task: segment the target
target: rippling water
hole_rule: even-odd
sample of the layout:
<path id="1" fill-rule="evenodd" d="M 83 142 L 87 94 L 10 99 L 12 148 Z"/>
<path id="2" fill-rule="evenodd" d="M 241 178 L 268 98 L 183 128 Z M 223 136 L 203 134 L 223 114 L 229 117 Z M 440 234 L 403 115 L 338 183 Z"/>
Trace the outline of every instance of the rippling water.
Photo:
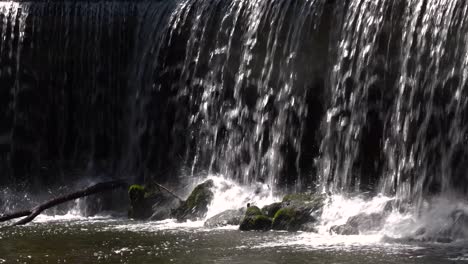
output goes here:
<path id="1" fill-rule="evenodd" d="M 203 222 L 177 224 L 170 220 L 161 222 L 136 222 L 123 219 L 104 217 L 86 218 L 70 215 L 59 217 L 40 217 L 36 223 L 23 227 L 8 227 L 0 229 L 0 263 L 453 263 L 459 261 L 468 262 L 468 244 L 461 242 L 449 244 L 410 244 L 386 243 L 376 236 L 327 236 L 308 233 L 262 232 L 242 232 L 233 227 L 210 230 L 203 228 Z"/>

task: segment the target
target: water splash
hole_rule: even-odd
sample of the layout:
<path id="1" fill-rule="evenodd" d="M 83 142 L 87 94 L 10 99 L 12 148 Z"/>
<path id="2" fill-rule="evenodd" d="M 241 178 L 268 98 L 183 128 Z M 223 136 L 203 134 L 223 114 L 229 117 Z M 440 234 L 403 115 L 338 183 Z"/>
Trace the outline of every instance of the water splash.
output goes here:
<path id="1" fill-rule="evenodd" d="M 206 218 L 207 219 L 227 210 L 235 210 L 243 208 L 249 203 L 260 208 L 266 205 L 279 201 L 279 198 L 273 195 L 272 189 L 266 184 L 257 183 L 255 187 L 255 185 L 244 186 L 240 185 L 234 181 L 218 176 L 212 176 L 207 178 L 213 180 L 214 184 L 213 192 L 214 194 L 213 202 L 210 204 Z"/>

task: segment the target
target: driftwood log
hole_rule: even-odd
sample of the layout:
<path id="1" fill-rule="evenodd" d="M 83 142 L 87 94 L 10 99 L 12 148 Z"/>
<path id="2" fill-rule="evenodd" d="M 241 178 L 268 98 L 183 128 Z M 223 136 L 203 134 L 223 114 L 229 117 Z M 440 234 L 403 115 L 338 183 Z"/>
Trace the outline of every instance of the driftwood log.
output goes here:
<path id="1" fill-rule="evenodd" d="M 153 183 L 161 189 L 165 191 L 171 195 L 175 198 L 182 202 L 183 201 L 185 201 L 177 195 L 172 191 L 162 185 L 158 183 Z"/>
<path id="2" fill-rule="evenodd" d="M 13 226 L 24 225 L 30 222 L 36 218 L 40 214 L 45 210 L 63 203 L 91 195 L 120 188 L 127 188 L 128 184 L 126 181 L 120 180 L 115 181 L 100 183 L 79 191 L 52 199 L 29 210 L 22 211 L 4 215 L 0 215 L 0 222 L 3 222 L 22 217 L 26 217 L 14 223 Z"/>

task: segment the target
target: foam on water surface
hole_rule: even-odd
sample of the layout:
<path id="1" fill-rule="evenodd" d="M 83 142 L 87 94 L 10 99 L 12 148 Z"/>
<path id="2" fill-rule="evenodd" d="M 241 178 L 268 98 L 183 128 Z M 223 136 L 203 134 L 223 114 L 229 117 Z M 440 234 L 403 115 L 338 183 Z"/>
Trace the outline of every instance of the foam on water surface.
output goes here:
<path id="1" fill-rule="evenodd" d="M 268 247 L 325 248 L 335 248 L 352 249 L 353 247 L 384 246 L 388 243 L 392 243 L 392 247 L 415 247 L 415 245 L 404 245 L 400 243 L 395 243 L 396 240 L 414 236 L 417 230 L 424 228 L 428 236 L 436 234 L 445 228 L 450 224 L 449 220 L 453 217 L 454 212 L 467 214 L 468 210 L 467 204 L 459 199 L 443 197 L 433 199 L 416 214 L 413 210 L 408 210 L 403 213 L 397 210 L 389 211 L 388 205 L 395 200 L 391 197 L 378 195 L 370 199 L 359 196 L 353 197 L 342 195 L 332 195 L 327 198 L 322 213 L 316 226 L 317 233 L 299 232 L 295 234 L 280 235 L 285 232 L 270 232 L 280 238 L 256 244 L 257 248 Z M 52 222 L 107 223 L 104 229 L 111 230 L 137 232 L 158 232 L 163 231 L 186 232 L 209 232 L 213 230 L 204 227 L 204 221 L 224 211 L 243 208 L 248 203 L 261 207 L 281 200 L 281 197 L 275 196 L 267 184 L 257 184 L 253 186 L 243 186 L 219 176 L 212 175 L 206 178 L 201 178 L 194 182 L 192 188 L 207 180 L 212 180 L 214 184 L 213 190 L 214 198 L 205 218 L 198 221 L 178 222 L 174 219 L 169 219 L 162 221 L 130 221 L 123 218 L 116 218 L 109 215 L 86 217 L 80 212 L 83 208 L 82 201 L 76 201 L 74 206 L 66 215 L 39 215 L 34 222 L 42 224 Z M 337 235 L 330 231 L 332 227 L 346 224 L 350 218 L 359 214 L 385 214 L 385 220 L 382 227 L 374 231 L 360 231 L 360 235 Z M 239 226 L 226 226 L 215 230 L 237 230 Z"/>

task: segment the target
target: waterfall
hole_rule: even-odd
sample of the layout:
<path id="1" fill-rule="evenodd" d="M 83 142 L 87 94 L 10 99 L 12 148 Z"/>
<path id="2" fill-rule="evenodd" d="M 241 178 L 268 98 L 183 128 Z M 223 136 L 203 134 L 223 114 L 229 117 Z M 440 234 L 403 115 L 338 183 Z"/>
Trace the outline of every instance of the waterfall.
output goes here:
<path id="1" fill-rule="evenodd" d="M 437 194 L 457 196 L 466 194 L 468 152 L 466 147 L 467 119 L 468 46 L 466 17 L 468 6 L 464 1 L 424 0 L 351 0 L 343 1 L 321 0 L 160 0 L 124 1 L 0 2 L 0 157 L 1 185 L 30 187 L 61 184 L 85 177 L 126 177 L 138 183 L 152 179 L 175 183 L 201 175 L 221 175 L 242 184 L 263 183 L 275 190 L 298 191 L 311 189 L 342 193 L 387 194 L 404 201 L 422 203 L 425 198 Z"/>
<path id="2" fill-rule="evenodd" d="M 401 200 L 416 198 L 418 203 L 428 195 L 437 193 L 454 194 L 466 193 L 465 183 L 466 179 L 466 122 L 465 118 L 466 104 L 466 53 L 467 49 L 465 16 L 467 5 L 461 1 L 350 1 L 345 13 L 337 46 L 338 54 L 331 76 L 331 107 L 328 111 L 322 148 L 323 157 L 321 161 L 323 184 L 336 191 L 354 191 L 369 190 L 397 195 Z"/>
<path id="3" fill-rule="evenodd" d="M 210 173 L 219 173 L 244 183 L 263 180 L 272 186 L 288 180 L 286 173 L 295 173 L 290 185 L 300 184 L 301 170 L 300 166 L 304 128 L 300 121 L 307 118 L 307 94 L 317 70 L 309 66 L 305 58 L 309 57 L 311 51 L 304 47 L 305 42 L 313 45 L 323 3 L 319 1 L 180 1 L 172 13 L 169 24 L 162 35 L 163 43 L 149 56 L 143 56 L 154 62 L 150 66 L 155 76 L 151 83 L 144 84 L 143 92 L 153 100 L 164 99 L 155 116 L 146 116 L 145 124 L 169 143 L 167 147 L 160 148 L 161 153 L 149 154 L 156 164 L 169 154 L 169 162 L 177 161 L 184 166 L 186 175 L 192 176 L 203 171 Z M 162 144 L 159 140 L 151 144 Z"/>

